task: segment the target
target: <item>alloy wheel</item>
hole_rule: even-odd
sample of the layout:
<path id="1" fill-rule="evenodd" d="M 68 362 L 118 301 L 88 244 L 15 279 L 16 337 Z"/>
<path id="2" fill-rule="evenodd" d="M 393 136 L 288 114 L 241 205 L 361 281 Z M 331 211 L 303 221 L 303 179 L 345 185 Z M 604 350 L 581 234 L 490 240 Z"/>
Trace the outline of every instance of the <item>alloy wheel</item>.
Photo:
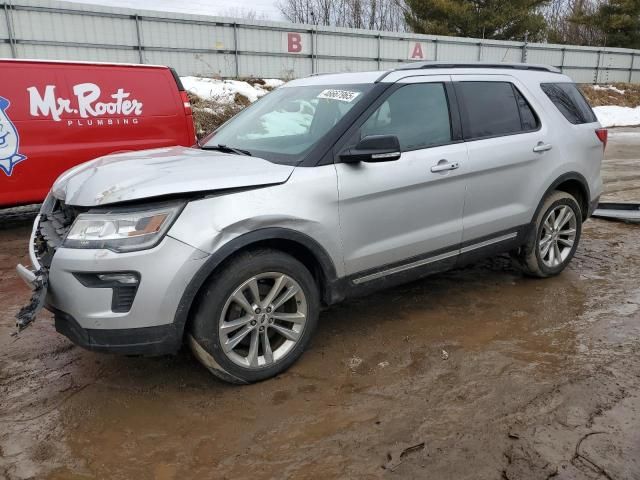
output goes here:
<path id="1" fill-rule="evenodd" d="M 566 205 L 559 205 L 549 211 L 543 222 L 538 243 L 539 254 L 540 258 L 546 267 L 553 268 L 560 266 L 569 256 L 573 247 L 576 238 L 577 226 L 577 220 L 573 209 Z"/>
<path id="2" fill-rule="evenodd" d="M 297 344 L 303 333 L 308 314 L 307 303 L 304 292 L 298 283 L 288 275 L 278 272 L 266 272 L 248 279 L 235 289 L 225 303 L 219 323 L 219 336 L 222 349 L 226 356 L 236 364 L 246 368 L 257 369 L 269 367 L 283 359 Z"/>

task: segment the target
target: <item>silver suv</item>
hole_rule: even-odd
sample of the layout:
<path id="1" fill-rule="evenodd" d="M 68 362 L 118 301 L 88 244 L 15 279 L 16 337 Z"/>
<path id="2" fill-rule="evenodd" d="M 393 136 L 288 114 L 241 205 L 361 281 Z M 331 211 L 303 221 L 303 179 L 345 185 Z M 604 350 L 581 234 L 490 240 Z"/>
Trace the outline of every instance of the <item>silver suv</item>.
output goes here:
<path id="1" fill-rule="evenodd" d="M 417 63 L 389 71 L 319 75 L 292 81 L 250 106 L 210 135 L 198 148 L 174 147 L 109 155 L 69 170 L 58 179 L 35 222 L 30 245 L 31 269 L 18 265 L 21 276 L 35 287 L 32 302 L 19 313 L 18 325 L 25 326 L 43 305 L 54 313 L 56 330 L 87 349 L 128 354 L 175 354 L 185 340 L 210 372 L 229 382 L 246 383 L 273 377 L 296 361 L 310 342 L 321 308 L 349 298 L 507 251 L 526 274 L 545 278 L 559 273 L 568 265 L 579 243 L 582 223 L 594 209 L 602 188 L 600 169 L 607 134 L 571 79 L 550 67 L 521 64 L 463 64 Z"/>

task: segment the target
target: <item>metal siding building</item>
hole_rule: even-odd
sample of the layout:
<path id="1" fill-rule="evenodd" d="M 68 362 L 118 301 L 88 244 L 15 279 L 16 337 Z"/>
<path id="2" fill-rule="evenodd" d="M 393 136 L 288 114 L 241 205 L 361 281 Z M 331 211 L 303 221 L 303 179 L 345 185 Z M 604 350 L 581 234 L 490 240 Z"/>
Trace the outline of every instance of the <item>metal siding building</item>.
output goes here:
<path id="1" fill-rule="evenodd" d="M 556 66 L 575 80 L 583 83 L 640 82 L 640 51 L 636 50 L 512 42 L 373 31 L 226 18 L 107 7 L 46 0 L 0 0 L 0 57 L 29 58 L 163 64 L 172 66 L 182 75 L 190 75 L 293 78 L 320 72 L 336 72 L 386 69 L 411 60 L 518 62 L 538 63 Z"/>

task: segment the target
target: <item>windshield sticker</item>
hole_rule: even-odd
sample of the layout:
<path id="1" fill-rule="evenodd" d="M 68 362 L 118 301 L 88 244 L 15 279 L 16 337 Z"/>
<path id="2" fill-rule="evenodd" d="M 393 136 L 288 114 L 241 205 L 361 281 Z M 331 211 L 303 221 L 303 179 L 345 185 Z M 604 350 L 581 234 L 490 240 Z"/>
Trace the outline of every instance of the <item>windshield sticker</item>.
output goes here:
<path id="1" fill-rule="evenodd" d="M 353 91 L 342 90 L 332 89 L 326 89 L 320 93 L 317 97 L 321 99 L 336 100 L 346 102 L 350 102 L 354 100 L 361 92 Z"/>
<path id="2" fill-rule="evenodd" d="M 27 157 L 19 153 L 19 134 L 14 124 L 8 116 L 7 111 L 10 106 L 10 100 L 0 96 L 0 168 L 6 176 L 11 176 L 14 168 L 16 164 L 26 159 Z"/>

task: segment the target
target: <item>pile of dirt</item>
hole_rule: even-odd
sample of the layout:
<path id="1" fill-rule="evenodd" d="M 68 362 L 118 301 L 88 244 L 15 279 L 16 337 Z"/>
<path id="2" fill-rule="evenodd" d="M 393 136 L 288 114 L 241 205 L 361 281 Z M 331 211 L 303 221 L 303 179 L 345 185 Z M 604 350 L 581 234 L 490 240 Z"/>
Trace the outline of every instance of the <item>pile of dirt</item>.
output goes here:
<path id="1" fill-rule="evenodd" d="M 640 106 L 640 84 L 622 83 L 615 83 L 606 85 L 582 85 L 580 88 L 592 107 L 605 106 L 617 106 L 634 108 Z"/>
<path id="2" fill-rule="evenodd" d="M 201 139 L 213 131 L 244 108 L 244 107 L 250 103 L 247 98 L 237 93 L 233 103 L 219 101 L 218 99 L 204 99 L 194 94 L 188 93 L 192 108 L 197 138 Z"/>

